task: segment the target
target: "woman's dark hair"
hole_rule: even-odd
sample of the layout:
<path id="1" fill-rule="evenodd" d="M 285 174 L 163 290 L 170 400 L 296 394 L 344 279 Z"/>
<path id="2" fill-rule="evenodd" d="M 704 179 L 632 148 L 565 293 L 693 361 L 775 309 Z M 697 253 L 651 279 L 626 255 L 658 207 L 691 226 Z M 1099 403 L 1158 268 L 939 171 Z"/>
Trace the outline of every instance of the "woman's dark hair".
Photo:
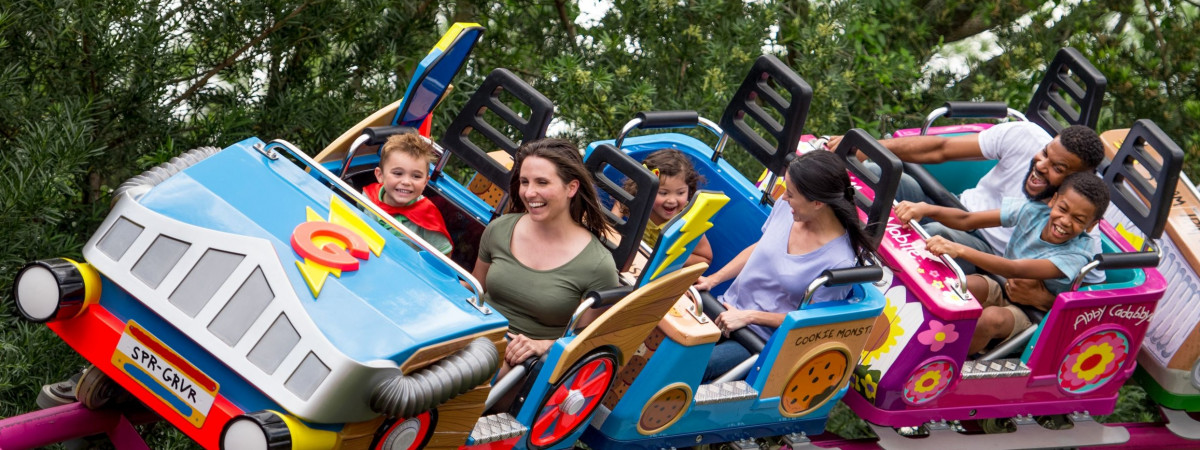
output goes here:
<path id="1" fill-rule="evenodd" d="M 699 185 L 705 182 L 705 178 L 696 171 L 687 156 L 679 150 L 671 148 L 665 148 L 653 152 L 644 159 L 641 164 L 651 171 L 657 171 L 656 175 L 660 177 L 667 176 L 681 176 L 688 189 L 688 199 L 692 198 L 698 190 Z M 622 186 L 629 194 L 637 196 L 637 186 L 632 179 L 626 179 Z M 620 206 L 622 214 L 629 215 L 626 206 L 622 203 Z"/>
<path id="2" fill-rule="evenodd" d="M 515 197 L 519 194 L 521 168 L 525 158 L 532 156 L 543 158 L 555 165 L 557 174 L 564 184 L 574 180 L 580 181 L 578 191 L 570 200 L 569 213 L 572 219 L 585 228 L 599 239 L 603 240 L 612 229 L 599 205 L 597 191 L 592 178 L 585 168 L 578 148 L 569 141 L 562 139 L 542 139 L 523 144 L 517 151 L 513 167 L 509 190 L 509 195 Z M 514 198 L 510 203 L 509 212 L 527 212 L 523 199 Z"/>
<path id="3" fill-rule="evenodd" d="M 834 153 L 825 151 L 810 151 L 794 159 L 787 168 L 788 178 L 795 183 L 795 189 L 809 201 L 819 201 L 829 206 L 838 221 L 846 229 L 860 265 L 873 256 L 875 251 L 859 217 L 854 201 L 855 189 L 851 184 L 845 165 Z"/>

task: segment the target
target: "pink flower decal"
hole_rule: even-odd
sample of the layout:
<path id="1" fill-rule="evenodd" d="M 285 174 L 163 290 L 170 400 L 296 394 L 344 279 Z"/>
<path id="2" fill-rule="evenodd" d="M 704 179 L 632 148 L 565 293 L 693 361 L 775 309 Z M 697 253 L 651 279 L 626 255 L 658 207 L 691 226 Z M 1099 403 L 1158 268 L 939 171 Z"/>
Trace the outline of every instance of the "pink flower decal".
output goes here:
<path id="1" fill-rule="evenodd" d="M 913 405 L 925 403 L 934 399 L 946 390 L 954 378 L 956 370 L 954 364 L 947 360 L 938 360 L 923 366 L 912 373 L 905 385 L 902 394 L 905 401 Z"/>
<path id="2" fill-rule="evenodd" d="M 1121 332 L 1114 330 L 1107 330 L 1092 335 L 1080 342 L 1069 351 L 1060 366 L 1058 376 L 1060 388 L 1069 393 L 1075 394 L 1089 392 L 1102 386 L 1115 375 L 1123 365 L 1128 356 L 1129 344 L 1128 338 Z"/>
<path id="3" fill-rule="evenodd" d="M 931 351 L 939 351 L 946 345 L 957 341 L 959 334 L 955 329 L 955 324 L 945 324 L 936 320 L 931 320 L 929 323 L 930 328 L 918 334 L 917 339 L 922 344 L 930 346 Z"/>

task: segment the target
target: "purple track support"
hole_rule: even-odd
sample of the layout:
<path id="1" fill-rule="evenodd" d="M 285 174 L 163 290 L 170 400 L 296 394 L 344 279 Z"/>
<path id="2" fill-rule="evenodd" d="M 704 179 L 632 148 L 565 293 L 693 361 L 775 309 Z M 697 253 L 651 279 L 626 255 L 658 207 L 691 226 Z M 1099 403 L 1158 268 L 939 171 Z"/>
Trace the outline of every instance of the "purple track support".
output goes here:
<path id="1" fill-rule="evenodd" d="M 35 448 L 69 440 L 100 434 L 107 434 L 114 447 L 120 450 L 150 450 L 133 425 L 160 420 L 155 414 L 143 409 L 132 410 L 119 409 L 89 410 L 79 403 L 73 403 L 8 418 L 0 421 L 0 448 L 9 449 Z"/>

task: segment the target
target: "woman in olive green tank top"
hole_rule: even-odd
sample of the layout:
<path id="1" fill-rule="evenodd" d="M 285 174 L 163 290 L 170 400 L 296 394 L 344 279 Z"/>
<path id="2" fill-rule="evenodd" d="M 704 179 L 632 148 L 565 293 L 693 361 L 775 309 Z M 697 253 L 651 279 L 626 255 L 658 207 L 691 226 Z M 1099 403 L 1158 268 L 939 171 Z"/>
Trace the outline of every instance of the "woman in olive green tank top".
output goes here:
<path id="1" fill-rule="evenodd" d="M 593 180 L 585 169 L 578 149 L 567 140 L 545 139 L 524 144 L 517 152 L 509 192 L 516 197 L 508 214 L 494 220 L 488 226 L 481 240 L 479 256 L 473 274 L 484 286 L 484 300 L 504 315 L 510 322 L 510 341 L 505 352 L 505 369 L 546 352 L 556 338 L 561 337 L 572 314 L 587 291 L 618 286 L 616 266 L 608 250 L 598 239 L 611 229 L 601 210 Z M 595 315 L 586 314 L 577 322 L 581 327 L 594 319 Z"/>

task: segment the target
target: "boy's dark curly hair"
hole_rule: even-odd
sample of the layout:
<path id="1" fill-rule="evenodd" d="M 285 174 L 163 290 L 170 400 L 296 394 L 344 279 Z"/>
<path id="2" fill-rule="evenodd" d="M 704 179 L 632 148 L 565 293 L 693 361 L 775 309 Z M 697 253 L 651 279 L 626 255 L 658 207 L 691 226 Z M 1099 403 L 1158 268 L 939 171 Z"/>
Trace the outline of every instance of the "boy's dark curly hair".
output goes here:
<path id="1" fill-rule="evenodd" d="M 1088 200 L 1094 206 L 1095 210 L 1093 221 L 1101 219 L 1106 211 L 1110 201 L 1110 194 L 1107 186 L 1101 178 L 1092 172 L 1086 170 L 1081 172 L 1077 172 L 1068 176 L 1064 181 L 1058 192 L 1061 194 L 1069 190 L 1073 190 Z"/>

